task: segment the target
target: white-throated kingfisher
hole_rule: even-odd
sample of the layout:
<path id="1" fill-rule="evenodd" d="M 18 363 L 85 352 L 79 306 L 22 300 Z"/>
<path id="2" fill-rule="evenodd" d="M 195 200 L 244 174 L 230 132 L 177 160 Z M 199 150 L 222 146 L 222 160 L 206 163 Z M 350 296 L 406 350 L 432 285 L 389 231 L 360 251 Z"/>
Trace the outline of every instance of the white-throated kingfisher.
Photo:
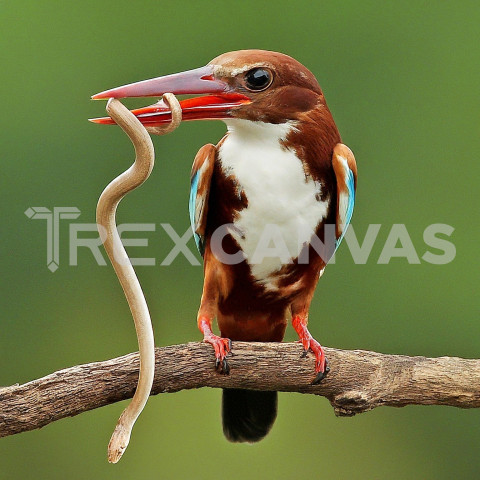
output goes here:
<path id="1" fill-rule="evenodd" d="M 223 54 L 201 68 L 122 86 L 93 95 L 93 99 L 156 96 L 166 93 L 203 95 L 181 101 L 183 120 L 222 119 L 229 130 L 216 146 L 208 144 L 201 148 L 195 158 L 191 175 L 190 214 L 196 244 L 204 259 L 204 286 L 197 322 L 205 341 L 214 347 L 217 367 L 226 374 L 230 371 L 226 358 L 232 347 L 231 340 L 282 342 L 289 315 L 306 353 L 311 350 L 316 359 L 314 384 L 320 382 L 328 371 L 323 349 L 307 329 L 309 308 L 318 279 L 341 241 L 352 216 L 355 197 L 357 170 L 353 153 L 343 144 L 318 82 L 310 71 L 294 59 L 281 53 L 259 50 L 243 50 Z M 255 442 L 267 435 L 276 417 L 277 392 L 224 389 L 222 411 L 224 433 L 230 441 Z M 151 131 L 171 120 L 170 110 L 163 101 L 132 112 Z M 222 336 L 213 334 L 212 323 L 216 319 Z M 93 120 L 98 123 L 114 123 L 108 118 Z"/>

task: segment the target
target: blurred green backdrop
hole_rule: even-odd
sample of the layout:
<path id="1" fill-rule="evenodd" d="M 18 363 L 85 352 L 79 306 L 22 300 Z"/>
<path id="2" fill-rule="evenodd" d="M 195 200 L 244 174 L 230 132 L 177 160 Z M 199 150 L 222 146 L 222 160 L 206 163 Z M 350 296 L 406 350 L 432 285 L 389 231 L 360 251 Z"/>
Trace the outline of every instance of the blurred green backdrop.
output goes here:
<path id="1" fill-rule="evenodd" d="M 358 200 L 353 223 L 361 239 L 370 223 L 383 224 L 368 264 L 356 266 L 344 245 L 320 282 L 311 313 L 311 332 L 326 345 L 394 353 L 479 357 L 480 331 L 478 300 L 478 226 L 479 128 L 479 7 L 477 1 L 449 2 L 320 1 L 230 2 L 195 0 L 174 2 L 122 1 L 0 1 L 1 112 L 0 179 L 2 246 L 0 358 L 0 385 L 25 382 L 67 366 L 118 356 L 138 348 L 129 311 L 111 267 L 99 267 L 87 249 L 79 249 L 78 267 L 68 265 L 68 223 L 63 221 L 60 228 L 60 268 L 53 274 L 46 267 L 46 223 L 28 219 L 23 212 L 31 206 L 75 206 L 83 212 L 76 222 L 94 222 L 96 199 L 107 182 L 133 160 L 131 145 L 119 128 L 91 125 L 86 118 L 103 115 L 104 102 L 89 102 L 89 95 L 120 84 L 201 66 L 222 52 L 249 47 L 287 52 L 310 68 L 319 79 L 344 141 L 354 150 L 359 168 Z M 335 418 L 327 400 L 299 394 L 280 394 L 279 416 L 273 431 L 262 443 L 252 446 L 228 444 L 222 437 L 220 419 L 220 391 L 206 389 L 152 397 L 135 428 L 128 452 L 116 467 L 106 464 L 106 446 L 117 418 L 125 404 L 117 404 L 54 423 L 41 430 L 0 439 L 0 479 L 220 478 L 236 479 L 295 478 L 418 479 L 476 478 L 480 472 L 480 412 L 438 407 L 383 408 L 351 419 Z M 173 245 L 159 223 L 171 223 L 180 234 L 188 228 L 187 203 L 190 165 L 199 146 L 219 139 L 225 129 L 221 122 L 187 123 L 167 137 L 156 138 L 157 164 L 151 179 L 120 206 L 119 222 L 155 222 L 158 231 L 128 235 L 149 239 L 149 248 L 131 248 L 132 256 L 157 257 L 157 267 L 137 267 L 152 313 L 158 345 L 200 340 L 195 320 L 202 284 L 202 270 L 179 257 L 169 268 L 159 265 Z M 376 263 L 392 223 L 406 223 L 420 258 L 427 249 L 421 235 L 432 222 L 455 226 L 456 260 L 446 265 L 410 265 L 400 257 L 383 266 Z"/>

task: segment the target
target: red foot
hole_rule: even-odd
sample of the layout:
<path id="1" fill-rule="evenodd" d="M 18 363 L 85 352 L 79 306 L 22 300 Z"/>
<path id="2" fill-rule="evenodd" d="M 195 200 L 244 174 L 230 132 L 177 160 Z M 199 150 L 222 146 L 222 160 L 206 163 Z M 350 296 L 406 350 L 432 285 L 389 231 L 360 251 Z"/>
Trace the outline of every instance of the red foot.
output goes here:
<path id="1" fill-rule="evenodd" d="M 227 338 L 222 338 L 212 333 L 209 320 L 201 320 L 199 323 L 199 327 L 204 335 L 203 341 L 206 343 L 210 343 L 213 347 L 215 352 L 216 361 L 215 362 L 215 368 L 220 370 L 224 374 L 228 375 L 230 371 L 230 368 L 226 359 L 226 357 L 231 350 L 232 346 L 231 340 Z"/>
<path id="2" fill-rule="evenodd" d="M 296 315 L 292 320 L 292 324 L 298 335 L 303 346 L 304 350 L 303 356 L 306 357 L 309 350 L 314 354 L 316 359 L 315 368 L 317 375 L 312 383 L 317 384 L 323 380 L 329 371 L 328 363 L 323 349 L 320 343 L 314 339 L 308 330 L 304 318 Z"/>

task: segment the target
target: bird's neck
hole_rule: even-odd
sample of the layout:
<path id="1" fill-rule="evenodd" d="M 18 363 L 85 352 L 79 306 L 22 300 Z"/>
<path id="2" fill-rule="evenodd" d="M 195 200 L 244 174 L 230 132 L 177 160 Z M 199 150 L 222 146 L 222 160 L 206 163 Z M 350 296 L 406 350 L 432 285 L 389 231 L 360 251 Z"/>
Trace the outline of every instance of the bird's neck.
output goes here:
<path id="1" fill-rule="evenodd" d="M 229 119 L 224 121 L 226 122 L 229 137 L 241 139 L 244 142 L 266 144 L 264 145 L 274 144 L 276 147 L 278 143 L 285 141 L 290 132 L 296 128 L 296 121 L 288 121 L 284 123 L 276 124 L 267 123 L 259 121 L 253 121 L 242 119 Z"/>
<path id="2" fill-rule="evenodd" d="M 296 156 L 303 164 L 306 172 L 313 176 L 314 180 L 319 180 L 326 176 L 333 174 L 331 163 L 333 149 L 341 140 L 335 123 L 327 106 L 325 104 L 299 115 L 298 120 L 289 120 L 282 123 L 275 124 L 236 118 L 225 120 L 229 132 L 221 143 L 223 145 L 226 139 L 229 144 L 239 150 L 246 148 L 272 154 L 278 150 L 294 152 Z M 239 160 L 243 155 L 238 155 Z"/>
<path id="3" fill-rule="evenodd" d="M 322 105 L 300 115 L 299 119 L 296 124 L 296 128 L 291 130 L 288 135 L 284 144 L 286 148 L 294 150 L 313 176 L 319 178 L 333 172 L 331 164 L 333 151 L 336 144 L 341 142 L 340 136 L 330 111 L 326 105 Z"/>
<path id="4" fill-rule="evenodd" d="M 285 170 L 289 164 L 294 168 L 301 168 L 301 163 L 293 151 L 285 148 L 284 143 L 292 130 L 296 128 L 294 122 L 288 122 L 281 124 L 273 124 L 240 119 L 226 120 L 228 132 L 219 146 L 219 157 L 224 174 L 236 177 L 237 181 L 244 177 L 262 179 L 270 179 L 273 183 L 278 176 L 286 175 Z M 257 187 L 262 187 L 261 182 Z"/>

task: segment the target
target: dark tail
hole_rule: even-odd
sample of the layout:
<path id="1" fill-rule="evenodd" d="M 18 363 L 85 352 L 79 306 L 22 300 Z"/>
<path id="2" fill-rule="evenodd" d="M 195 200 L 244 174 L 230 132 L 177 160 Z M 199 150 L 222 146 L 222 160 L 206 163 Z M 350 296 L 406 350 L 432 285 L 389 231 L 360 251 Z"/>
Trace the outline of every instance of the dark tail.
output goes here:
<path id="1" fill-rule="evenodd" d="M 233 389 L 223 389 L 222 410 L 223 430 L 227 439 L 232 442 L 247 442 L 252 443 L 260 440 L 268 434 L 275 420 L 277 413 L 277 392 Z"/>

